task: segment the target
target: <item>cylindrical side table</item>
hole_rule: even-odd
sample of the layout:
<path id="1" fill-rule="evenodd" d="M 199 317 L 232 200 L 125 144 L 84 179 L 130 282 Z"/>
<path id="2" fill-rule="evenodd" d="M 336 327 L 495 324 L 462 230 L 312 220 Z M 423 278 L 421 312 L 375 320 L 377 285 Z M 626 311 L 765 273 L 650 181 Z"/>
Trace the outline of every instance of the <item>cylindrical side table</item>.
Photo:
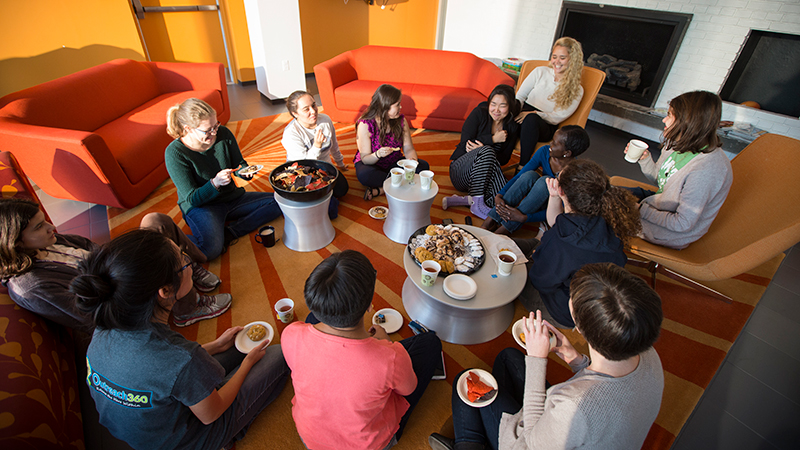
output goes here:
<path id="1" fill-rule="evenodd" d="M 392 241 L 406 245 L 410 236 L 418 229 L 431 223 L 430 209 L 438 192 L 438 184 L 433 180 L 430 189 L 425 190 L 421 188 L 419 175 L 415 173 L 414 180 L 415 184 L 408 184 L 404 179 L 398 187 L 391 184 L 391 178 L 387 178 L 383 186 L 387 198 L 389 211 L 383 227 L 384 234 Z"/>
<path id="2" fill-rule="evenodd" d="M 284 224 L 283 241 L 287 248 L 300 252 L 307 252 L 319 250 L 331 243 L 335 236 L 335 232 L 328 215 L 328 206 L 332 196 L 332 192 L 320 200 L 309 202 L 299 202 L 286 199 L 276 192 L 275 199 L 280 207 L 284 217 Z"/>

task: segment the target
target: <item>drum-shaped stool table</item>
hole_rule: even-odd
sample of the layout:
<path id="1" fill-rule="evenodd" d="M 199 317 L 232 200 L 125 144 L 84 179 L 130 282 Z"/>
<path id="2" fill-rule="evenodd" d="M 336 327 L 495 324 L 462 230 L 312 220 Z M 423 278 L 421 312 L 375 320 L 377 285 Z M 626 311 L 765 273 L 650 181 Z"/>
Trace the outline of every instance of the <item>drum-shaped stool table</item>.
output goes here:
<path id="1" fill-rule="evenodd" d="M 321 199 L 310 202 L 299 202 L 286 199 L 276 192 L 275 199 L 280 207 L 284 217 L 284 224 L 283 241 L 285 246 L 293 251 L 304 252 L 315 251 L 325 247 L 332 242 L 335 236 L 335 232 L 328 215 L 328 208 L 332 195 L 332 191 Z"/>
<path id="2" fill-rule="evenodd" d="M 438 193 L 438 184 L 433 180 L 430 188 L 426 190 L 421 188 L 419 175 L 415 173 L 414 180 L 415 184 L 408 184 L 404 178 L 399 186 L 392 186 L 391 178 L 387 178 L 384 183 L 383 188 L 387 198 L 389 211 L 383 227 L 384 234 L 393 241 L 398 243 L 407 244 L 410 236 L 421 227 L 431 223 L 430 209 L 435 198 Z"/>

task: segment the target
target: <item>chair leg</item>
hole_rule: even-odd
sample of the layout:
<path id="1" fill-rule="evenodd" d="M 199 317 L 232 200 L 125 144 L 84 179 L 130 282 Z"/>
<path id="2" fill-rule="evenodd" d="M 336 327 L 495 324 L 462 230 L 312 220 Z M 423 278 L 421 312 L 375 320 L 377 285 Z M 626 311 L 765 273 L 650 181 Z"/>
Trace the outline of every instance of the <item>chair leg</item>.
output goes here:
<path id="1" fill-rule="evenodd" d="M 729 304 L 732 304 L 732 299 L 729 297 L 719 292 L 701 284 L 691 279 L 669 269 L 655 262 L 656 271 L 659 272 L 672 279 L 687 285 L 705 294 Z M 654 280 L 655 278 L 655 272 L 654 274 Z"/>
<path id="2" fill-rule="evenodd" d="M 671 279 L 678 281 L 705 294 L 729 304 L 733 303 L 731 298 L 719 292 L 701 284 L 670 269 L 662 265 L 652 261 L 645 261 L 629 258 L 628 263 L 634 266 L 645 268 L 651 273 L 651 287 L 656 290 L 656 277 L 659 272 Z"/>

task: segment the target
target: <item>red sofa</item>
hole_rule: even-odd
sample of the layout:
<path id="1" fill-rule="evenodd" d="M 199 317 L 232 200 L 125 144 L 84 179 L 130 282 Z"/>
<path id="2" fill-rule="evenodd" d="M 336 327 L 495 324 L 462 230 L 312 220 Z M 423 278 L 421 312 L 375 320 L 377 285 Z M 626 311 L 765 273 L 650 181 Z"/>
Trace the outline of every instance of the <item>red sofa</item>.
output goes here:
<path id="1" fill-rule="evenodd" d="M 513 80 L 494 64 L 469 53 L 436 50 L 375 46 L 366 46 L 342 54 L 315 66 L 314 70 L 324 112 L 337 122 L 355 122 L 368 105 L 377 87 L 386 82 L 402 90 L 402 110 L 412 127 L 460 132 L 464 122 L 474 107 L 486 100 L 493 88 L 499 84 L 515 85 Z"/>
<path id="2" fill-rule="evenodd" d="M 217 63 L 177 63 L 143 62 L 119 59 L 8 95 L 0 99 L 0 151 L 11 151 L 20 161 L 34 182 L 47 193 L 55 197 L 125 208 L 134 207 L 168 177 L 164 161 L 164 150 L 173 139 L 166 134 L 166 112 L 168 108 L 190 97 L 202 98 L 217 110 L 219 122 L 226 123 L 230 117 L 227 89 L 222 65 Z"/>

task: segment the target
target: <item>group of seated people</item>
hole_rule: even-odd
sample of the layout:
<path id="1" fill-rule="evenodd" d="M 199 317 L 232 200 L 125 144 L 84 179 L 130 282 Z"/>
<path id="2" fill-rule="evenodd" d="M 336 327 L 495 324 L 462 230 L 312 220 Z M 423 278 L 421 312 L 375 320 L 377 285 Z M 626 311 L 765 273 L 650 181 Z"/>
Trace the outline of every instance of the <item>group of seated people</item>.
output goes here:
<path id="1" fill-rule="evenodd" d="M 395 343 L 381 326 L 366 327 L 363 319 L 371 307 L 377 272 L 364 254 L 349 250 L 331 255 L 315 268 L 305 281 L 305 302 L 311 312 L 303 323 L 293 323 L 284 330 L 279 346 L 263 341 L 245 356 L 233 346 L 240 326 L 229 328 L 214 341 L 200 345 L 169 329 L 169 314 L 178 327 L 223 314 L 231 306 L 231 294 L 209 295 L 222 281 L 203 267 L 237 240 L 282 214 L 272 193 L 247 192 L 232 179 L 253 177 L 239 172 L 247 166 L 232 132 L 218 122 L 213 108 L 199 99 L 188 99 L 168 111 L 167 131 L 175 139 L 164 152 L 168 172 L 177 189 L 178 205 L 192 234 L 186 236 L 168 215 L 149 213 L 139 227 L 101 246 L 79 236 L 58 234 L 35 202 L 17 199 L 0 199 L 0 276 L 15 303 L 58 323 L 92 335 L 87 352 L 87 381 L 104 427 L 136 448 L 227 448 L 244 435 L 253 419 L 279 395 L 291 373 L 294 390 L 293 417 L 302 441 L 310 449 L 388 449 L 397 443 L 441 356 L 441 343 L 433 330 Z M 484 220 L 483 228 L 510 235 L 526 222 L 546 222 L 550 228 L 538 239 L 513 239 L 527 257 L 528 280 L 519 300 L 532 313 L 524 321 L 525 353 L 509 348 L 498 354 L 493 371 L 500 387 L 497 400 L 485 409 L 470 408 L 453 395 L 455 440 L 435 433 L 428 439 L 432 448 L 639 448 L 659 410 L 663 381 L 660 359 L 652 347 L 659 334 L 662 314 L 659 296 L 639 278 L 625 271 L 624 245 L 632 235 L 673 248 L 684 248 L 707 231 L 731 187 L 732 173 L 715 131 L 722 111 L 720 97 L 708 92 L 689 92 L 672 100 L 665 120 L 664 145 L 657 163 L 646 151 L 638 161 L 644 174 L 659 185 L 656 192 L 615 187 L 599 164 L 578 157 L 589 148 L 589 135 L 579 126 L 556 127 L 575 110 L 581 97 L 582 52 L 578 42 L 564 37 L 555 43 L 549 66 L 535 69 L 516 94 L 510 86 L 500 85 L 469 115 L 451 160 L 450 175 L 454 187 L 471 195 L 447 197 L 442 206 L 467 205 Z M 381 84 L 356 126 L 357 152 L 353 162 L 357 178 L 365 187 L 364 200 L 378 196 L 391 168 L 402 158 L 418 160 L 417 172 L 430 167 L 416 155 L 396 87 Z M 313 95 L 298 90 L 286 100 L 292 118 L 281 139 L 289 161 L 304 159 L 332 160 L 339 170 L 332 198 L 341 199 L 350 189 L 342 173 L 347 170 L 330 117 L 319 113 Z M 545 380 L 547 356 L 552 351 L 577 373 L 568 381 L 551 387 Z M 506 183 L 501 167 L 508 163 L 518 138 L 522 146 L 522 159 L 515 177 Z M 588 342 L 589 356 L 578 353 L 559 329 L 576 329 Z M 553 139 L 534 153 L 536 142 Z M 328 212 L 335 217 L 337 200 Z M 551 350 L 548 334 L 557 339 Z"/>

